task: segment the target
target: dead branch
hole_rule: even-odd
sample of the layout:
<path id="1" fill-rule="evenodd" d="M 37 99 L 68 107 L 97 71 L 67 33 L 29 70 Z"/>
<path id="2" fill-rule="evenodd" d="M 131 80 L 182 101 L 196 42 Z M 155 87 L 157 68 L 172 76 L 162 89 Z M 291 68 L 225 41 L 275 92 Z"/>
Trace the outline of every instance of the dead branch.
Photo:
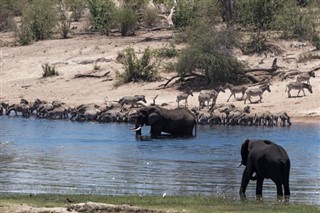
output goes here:
<path id="1" fill-rule="evenodd" d="M 111 72 L 110 71 L 106 72 L 104 75 L 100 75 L 86 74 L 77 74 L 73 77 L 76 78 L 100 78 L 105 77 Z"/>
<path id="2" fill-rule="evenodd" d="M 164 84 L 159 85 L 160 90 L 161 89 L 165 89 L 171 81 L 172 81 L 177 78 L 179 78 L 178 80 L 182 81 L 183 80 L 186 78 L 191 77 L 199 77 L 204 78 L 206 77 L 202 75 L 197 73 L 191 72 L 193 73 L 188 74 L 181 76 L 183 75 L 178 75 L 174 76 L 171 78 Z"/>
<path id="3" fill-rule="evenodd" d="M 169 40 L 173 38 L 173 36 L 171 35 L 167 35 L 169 36 L 154 37 L 147 37 L 137 42 L 143 42 L 158 41 Z"/>
<path id="4" fill-rule="evenodd" d="M 276 71 L 277 71 L 278 68 L 282 68 L 278 66 L 277 63 L 277 59 L 276 57 L 273 61 L 271 68 L 256 68 L 245 70 L 245 73 L 251 72 L 262 71 L 266 72 L 273 73 Z"/>

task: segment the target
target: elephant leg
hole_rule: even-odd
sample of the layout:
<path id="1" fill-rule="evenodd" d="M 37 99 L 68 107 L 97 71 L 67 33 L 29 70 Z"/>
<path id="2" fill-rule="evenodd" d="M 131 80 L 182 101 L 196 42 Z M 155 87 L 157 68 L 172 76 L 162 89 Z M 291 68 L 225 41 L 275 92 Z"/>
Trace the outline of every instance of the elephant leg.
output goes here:
<path id="1" fill-rule="evenodd" d="M 264 178 L 261 177 L 257 175 L 256 191 L 256 193 L 257 199 L 258 197 L 262 197 L 262 190 Z"/>
<path id="2" fill-rule="evenodd" d="M 246 199 L 245 192 L 248 184 L 254 172 L 249 169 L 248 170 L 247 166 L 243 173 L 242 178 L 240 190 L 239 192 L 240 196 L 241 199 L 244 200 Z"/>
<path id="3" fill-rule="evenodd" d="M 277 195 L 278 197 L 282 197 L 283 195 L 282 185 L 281 181 L 277 181 L 275 182 L 277 190 Z"/>

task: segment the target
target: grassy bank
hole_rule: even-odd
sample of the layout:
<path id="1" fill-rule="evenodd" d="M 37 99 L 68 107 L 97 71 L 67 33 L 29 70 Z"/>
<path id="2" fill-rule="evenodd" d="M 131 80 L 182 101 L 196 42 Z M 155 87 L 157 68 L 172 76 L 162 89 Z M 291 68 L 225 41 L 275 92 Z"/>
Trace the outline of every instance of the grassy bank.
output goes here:
<path id="1" fill-rule="evenodd" d="M 297 212 L 320 212 L 320 206 L 311 206 L 295 204 L 286 204 L 275 202 L 249 201 L 245 202 L 235 201 L 228 199 L 200 196 L 168 196 L 164 198 L 157 196 L 146 196 L 142 197 L 136 196 L 108 196 L 86 195 L 6 195 L 1 194 L 0 197 L 0 211 L 6 207 L 11 206 L 21 206 L 21 204 L 36 207 L 65 207 L 73 203 L 81 203 L 89 201 L 93 202 L 102 203 L 121 205 L 125 204 L 134 206 L 138 206 L 142 208 L 166 210 L 181 212 L 197 212 L 201 213 L 210 212 L 275 212 L 288 212 L 292 213 Z"/>

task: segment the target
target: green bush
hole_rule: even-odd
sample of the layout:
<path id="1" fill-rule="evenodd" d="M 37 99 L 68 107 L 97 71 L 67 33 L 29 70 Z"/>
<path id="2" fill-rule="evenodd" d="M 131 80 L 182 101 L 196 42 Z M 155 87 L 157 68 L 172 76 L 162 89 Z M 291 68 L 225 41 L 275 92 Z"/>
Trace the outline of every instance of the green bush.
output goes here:
<path id="1" fill-rule="evenodd" d="M 52 1 L 48 0 L 36 0 L 30 5 L 29 5 L 23 13 L 22 18 L 22 22 L 25 28 L 26 27 L 30 27 L 31 33 L 32 31 L 32 38 L 37 41 L 37 40 L 41 40 L 49 38 L 51 38 L 54 32 L 54 29 L 58 22 L 57 16 L 58 12 L 57 13 L 56 5 L 54 5 Z"/>
<path id="2" fill-rule="evenodd" d="M 117 81 L 114 86 L 119 86 L 125 83 L 146 81 L 148 82 L 155 81 L 159 79 L 159 74 L 157 70 L 157 69 L 159 65 L 156 61 L 152 61 L 153 55 L 152 51 L 148 48 L 145 49 L 143 54 L 141 58 L 139 59 L 136 55 L 133 48 L 128 48 L 124 50 L 124 58 L 123 62 L 125 67 L 125 69 L 123 73 L 116 72 L 117 80 Z"/>
<path id="3" fill-rule="evenodd" d="M 42 77 L 45 78 L 45 77 L 58 76 L 59 74 L 55 69 L 55 67 L 53 66 L 51 66 L 47 63 L 46 63 L 42 65 L 43 74 Z"/>
<path id="4" fill-rule="evenodd" d="M 271 29 L 274 21 L 277 14 L 281 13 L 289 1 L 285 0 L 278 0 L 274 1 L 266 0 L 243 0 L 241 1 L 235 1 L 234 9 L 235 13 L 235 20 L 242 26 L 251 29 L 255 31 L 263 30 L 267 30 Z"/>
<path id="5" fill-rule="evenodd" d="M 168 46 L 170 47 L 164 47 L 159 49 L 155 51 L 157 56 L 163 58 L 173 58 L 177 56 L 178 54 L 178 52 L 173 44 L 172 43 Z"/>
<path id="6" fill-rule="evenodd" d="M 91 16 L 90 20 L 93 29 L 100 32 L 102 34 L 109 35 L 110 28 L 112 27 L 114 20 L 115 13 L 116 9 L 116 7 L 113 1 L 111 0 L 89 0 L 88 3 L 89 8 Z"/>
<path id="7" fill-rule="evenodd" d="M 74 21 L 79 21 L 83 14 L 83 12 L 86 7 L 87 0 L 66 0 L 66 4 L 71 12 L 72 12 L 71 17 L 72 17 Z"/>
<path id="8" fill-rule="evenodd" d="M 176 11 L 173 17 L 174 26 L 177 28 L 181 28 L 189 26 L 193 23 L 196 17 L 196 7 L 194 3 L 187 1 L 179 1 L 179 3 L 176 9 Z"/>
<path id="9" fill-rule="evenodd" d="M 126 7 L 119 8 L 117 12 L 116 21 L 122 36 L 133 35 L 138 22 L 138 20 L 137 16 L 135 12 L 132 8 L 128 7 L 124 6 Z"/>
<path id="10" fill-rule="evenodd" d="M 13 24 L 13 12 L 7 9 L 1 9 L 0 7 L 0 31 L 7 30 L 11 29 Z"/>

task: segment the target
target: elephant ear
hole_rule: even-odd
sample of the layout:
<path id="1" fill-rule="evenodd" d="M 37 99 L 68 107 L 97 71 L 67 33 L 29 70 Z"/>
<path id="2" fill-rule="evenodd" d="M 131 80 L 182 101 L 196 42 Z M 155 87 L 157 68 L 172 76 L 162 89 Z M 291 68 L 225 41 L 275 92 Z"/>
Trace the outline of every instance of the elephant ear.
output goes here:
<path id="1" fill-rule="evenodd" d="M 249 152 L 248 148 L 250 140 L 248 139 L 246 139 L 243 143 L 241 147 L 241 153 L 242 161 L 241 163 L 246 166 L 247 164 L 247 163 Z"/>
<path id="2" fill-rule="evenodd" d="M 161 119 L 160 115 L 158 113 L 154 112 L 154 113 L 149 114 L 148 119 L 148 124 L 151 125 L 155 124 L 157 122 Z"/>

